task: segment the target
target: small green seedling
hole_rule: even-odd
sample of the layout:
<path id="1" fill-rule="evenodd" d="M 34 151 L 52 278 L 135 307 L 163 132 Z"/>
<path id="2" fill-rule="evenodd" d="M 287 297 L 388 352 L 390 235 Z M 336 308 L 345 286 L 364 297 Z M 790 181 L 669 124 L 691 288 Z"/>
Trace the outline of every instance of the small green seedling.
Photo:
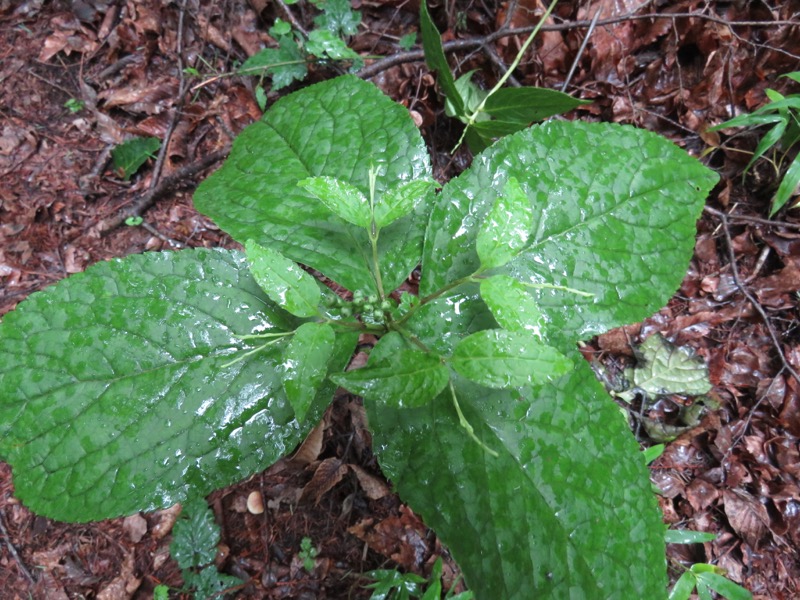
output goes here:
<path id="1" fill-rule="evenodd" d="M 298 555 L 303 564 L 303 568 L 309 573 L 313 571 L 316 565 L 316 558 L 318 554 L 318 550 L 313 545 L 311 538 L 307 537 L 303 537 L 301 541 L 300 548 Z"/>
<path id="2" fill-rule="evenodd" d="M 266 48 L 246 60 L 242 66 L 237 70 L 237 74 L 268 76 L 272 79 L 271 90 L 276 91 L 296 81 L 303 81 L 307 75 L 309 64 L 313 62 L 348 62 L 355 71 L 363 66 L 363 60 L 358 53 L 349 48 L 343 38 L 357 33 L 362 14 L 357 11 L 353 11 L 349 0 L 318 0 L 311 2 L 322 11 L 314 20 L 316 27 L 306 34 L 293 29 L 290 23 L 278 18 L 268 32 L 278 43 L 278 48 Z M 256 88 L 256 99 L 263 112 L 266 107 L 266 95 L 263 84 L 260 80 Z"/>
<path id="3" fill-rule="evenodd" d="M 423 600 L 442 600 L 442 560 L 440 556 L 434 564 L 429 580 L 412 573 L 401 573 L 396 570 L 374 570 L 366 573 L 365 576 L 375 581 L 364 587 L 374 590 L 369 600 L 409 600 L 414 597 Z M 447 600 L 474 600 L 473 592 L 467 591 L 456 594 L 455 589 L 459 581 L 457 579 L 443 597 Z"/>
<path id="4" fill-rule="evenodd" d="M 778 212 L 788 201 L 793 196 L 797 194 L 800 183 L 800 155 L 796 155 L 789 163 L 790 152 L 800 143 L 800 94 L 792 94 L 785 96 L 774 90 L 767 88 L 766 93 L 769 102 L 752 113 L 740 115 L 708 130 L 713 132 L 723 129 L 739 127 L 758 127 L 766 125 L 772 126 L 761 139 L 744 171 L 745 175 L 758 158 L 766 158 L 765 154 L 772 148 L 776 149 L 770 161 L 779 177 L 783 174 L 772 202 L 770 217 Z M 782 75 L 800 84 L 800 70 Z M 796 203 L 790 208 L 795 208 L 800 204 Z"/>
<path id="5" fill-rule="evenodd" d="M 214 564 L 220 537 L 220 529 L 214 519 L 213 513 L 202 498 L 195 498 L 184 504 L 180 517 L 173 528 L 173 538 L 170 548 L 171 555 L 181 568 L 184 581 L 184 589 L 193 592 L 195 598 L 200 599 L 224 595 L 225 590 L 243 584 L 240 579 L 219 572 Z"/>
<path id="6" fill-rule="evenodd" d="M 85 108 L 85 101 L 75 98 L 69 98 L 64 104 L 64 106 L 70 113 L 75 114 L 81 111 Z"/>

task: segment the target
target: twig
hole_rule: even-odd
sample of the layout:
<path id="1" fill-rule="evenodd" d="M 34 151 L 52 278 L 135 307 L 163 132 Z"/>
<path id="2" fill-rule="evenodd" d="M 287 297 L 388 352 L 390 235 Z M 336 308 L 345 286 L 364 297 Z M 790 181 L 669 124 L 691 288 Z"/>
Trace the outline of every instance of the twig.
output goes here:
<path id="1" fill-rule="evenodd" d="M 122 224 L 128 217 L 140 215 L 168 192 L 182 183 L 186 179 L 224 159 L 230 151 L 227 147 L 216 152 L 204 156 L 197 162 L 184 166 L 161 180 L 156 187 L 149 190 L 134 200 L 131 205 L 121 210 L 113 216 L 98 222 L 94 227 L 101 235 L 105 235 L 109 232 Z"/>
<path id="2" fill-rule="evenodd" d="M 5 525 L 4 519 L 1 510 L 0 512 L 0 532 L 3 537 L 9 552 L 16 562 L 20 571 L 32 584 L 36 584 L 36 580 L 32 575 L 22 560 L 11 540 L 11 538 Z"/>
<path id="3" fill-rule="evenodd" d="M 712 209 L 712 213 L 720 219 L 724 236 L 726 241 L 728 255 L 732 274 L 735 285 L 758 313 L 762 319 L 771 339 L 773 345 L 785 370 L 790 373 L 799 384 L 800 382 L 800 376 L 787 360 L 779 339 L 774 329 L 766 312 L 757 299 L 747 288 L 742 282 L 736 263 L 736 257 L 734 251 L 728 223 L 728 215 L 721 211 L 717 211 Z"/>
<path id="4" fill-rule="evenodd" d="M 308 38 L 308 32 L 303 26 L 297 19 L 290 9 L 283 0 L 275 0 L 275 2 L 287 19 L 294 29 L 302 33 L 305 38 Z"/>
<path id="5" fill-rule="evenodd" d="M 752 216 L 727 214 L 727 219 L 738 222 L 753 223 L 768 226 L 785 228 L 789 229 L 800 230 L 800 223 L 781 222 Z M 704 207 L 704 212 L 719 218 L 723 213 L 711 207 Z"/>
<path id="6" fill-rule="evenodd" d="M 154 165 L 150 188 L 154 189 L 158 184 L 160 176 L 166 156 L 170 140 L 178 122 L 187 87 L 187 83 L 183 71 L 183 28 L 186 5 L 186 0 L 182 0 L 180 5 L 176 46 L 179 76 L 179 81 L 178 100 L 176 104 L 173 108 L 160 150 Z"/>
<path id="7" fill-rule="evenodd" d="M 638 15 L 632 12 L 616 17 L 597 20 L 595 26 L 613 25 L 630 20 L 659 19 L 696 18 L 724 25 L 728 27 L 744 26 L 755 27 L 772 27 L 780 25 L 799 26 L 799 21 L 730 21 L 711 15 L 693 12 L 688 13 L 654 14 Z M 530 33 L 536 26 L 529 26 L 515 29 L 500 29 L 483 37 L 452 41 L 443 43 L 444 52 L 452 52 L 462 50 L 471 50 L 496 41 L 501 38 Z M 387 69 L 400 64 L 419 61 L 424 59 L 424 52 L 420 50 L 412 50 L 391 55 L 361 69 L 356 74 L 363 79 L 368 79 Z M 592 27 L 592 20 L 582 20 L 542 26 L 539 31 L 567 31 L 575 29 L 588 28 Z M 742 38 L 746 43 L 776 51 L 796 59 L 800 57 L 782 49 L 755 43 Z"/>
<path id="8" fill-rule="evenodd" d="M 565 92 L 579 63 L 585 49 L 598 21 L 601 12 L 602 6 L 599 6 L 596 11 L 589 28 L 584 38 L 561 88 L 561 93 Z"/>

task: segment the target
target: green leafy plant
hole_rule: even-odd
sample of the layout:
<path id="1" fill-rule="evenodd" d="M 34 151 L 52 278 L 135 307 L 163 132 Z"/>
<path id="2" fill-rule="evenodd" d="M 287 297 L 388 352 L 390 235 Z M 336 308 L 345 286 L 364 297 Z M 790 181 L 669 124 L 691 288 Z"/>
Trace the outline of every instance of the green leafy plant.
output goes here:
<path id="1" fill-rule="evenodd" d="M 725 571 L 719 567 L 710 564 L 696 563 L 684 572 L 674 586 L 669 595 L 669 600 L 688 600 L 695 589 L 700 600 L 713 600 L 712 591 L 729 600 L 752 600 L 752 593 L 725 577 Z"/>
<path id="2" fill-rule="evenodd" d="M 578 106 L 590 103 L 551 89 L 532 87 L 504 88 L 503 86 L 521 60 L 533 40 L 555 5 L 553 1 L 519 51 L 513 63 L 491 90 L 485 91 L 472 81 L 473 70 L 456 79 L 451 72 L 445 56 L 440 35 L 433 22 L 425 1 L 420 4 L 420 23 L 426 61 L 430 69 L 437 72 L 439 85 L 446 99 L 446 111 L 449 116 L 456 117 L 466 125 L 463 136 L 473 152 L 481 151 L 498 138 L 526 128 L 533 122 L 570 111 Z"/>
<path id="3" fill-rule="evenodd" d="M 246 247 L 247 252 L 201 249 L 138 255 L 96 265 L 31 297 L 6 316 L 0 331 L 0 455 L 14 467 L 16 495 L 33 510 L 56 519 L 85 521 L 156 508 L 203 495 L 261 470 L 297 445 L 323 413 L 338 384 L 363 396 L 378 459 L 400 495 L 448 544 L 476 597 L 659 597 L 667 593 L 663 525 L 636 442 L 576 346 L 576 341 L 653 314 L 672 295 L 692 254 L 696 219 L 717 176 L 671 143 L 649 132 L 612 124 L 551 122 L 507 136 L 476 157 L 471 167 L 436 193 L 425 143 L 406 110 L 357 77 L 344 76 L 303 89 L 280 100 L 236 139 L 225 165 L 198 187 L 194 204 Z M 380 337 L 364 369 L 344 371 L 361 334 Z M 421 263 L 419 295 L 393 293 Z M 300 264 L 323 274 L 349 292 L 342 300 Z"/>
<path id="4" fill-rule="evenodd" d="M 173 539 L 170 545 L 170 553 L 182 570 L 184 589 L 193 591 L 195 598 L 221 597 L 226 589 L 241 585 L 242 581 L 238 578 L 219 572 L 213 562 L 216 556 L 220 535 L 220 529 L 204 499 L 195 497 L 183 506 L 181 515 L 173 529 Z"/>
<path id="5" fill-rule="evenodd" d="M 374 582 L 364 587 L 374 590 L 369 600 L 409 600 L 413 598 L 421 598 L 421 600 L 440 600 L 442 596 L 442 561 L 441 557 L 435 561 L 429 580 L 412 573 L 401 573 L 396 570 L 379 569 L 368 572 L 364 574 Z M 446 593 L 444 598 L 448 600 L 474 600 L 474 595 L 470 590 L 456 594 L 455 589 L 458 582 L 457 580 Z"/>
<path id="6" fill-rule="evenodd" d="M 135 137 L 114 147 L 111 153 L 112 161 L 116 170 L 121 172 L 123 178 L 127 180 L 138 171 L 141 166 L 149 159 L 154 157 L 154 153 L 159 150 L 161 143 L 160 139 L 149 137 Z"/>
<path id="7" fill-rule="evenodd" d="M 797 191 L 800 181 L 800 155 L 796 155 L 789 163 L 789 154 L 800 143 L 800 94 L 792 94 L 785 96 L 774 90 L 767 88 L 766 93 L 769 102 L 752 113 L 740 115 L 708 130 L 713 132 L 723 129 L 739 127 L 758 127 L 766 125 L 772 125 L 768 132 L 762 137 L 744 171 L 745 174 L 759 158 L 763 157 L 772 148 L 776 149 L 770 162 L 774 165 L 778 177 L 783 174 L 772 202 L 770 217 L 778 212 Z M 782 75 L 800 84 L 800 71 Z M 799 206 L 795 204 L 792 208 Z"/>
<path id="8" fill-rule="evenodd" d="M 85 101 L 75 98 L 69 98 L 63 105 L 70 113 L 75 114 L 79 112 L 85 108 Z"/>
<path id="9" fill-rule="evenodd" d="M 306 34 L 293 29 L 289 23 L 278 18 L 268 32 L 278 43 L 278 48 L 266 48 L 246 60 L 238 70 L 239 74 L 254 74 L 267 75 L 272 78 L 272 90 L 276 91 L 296 81 L 303 81 L 307 75 L 309 62 L 348 61 L 354 70 L 363 66 L 363 59 L 354 51 L 348 47 L 343 37 L 354 35 L 361 20 L 361 13 L 352 10 L 349 0 L 318 0 L 313 3 L 322 11 L 314 20 L 316 27 Z M 266 105 L 266 98 L 263 86 L 260 82 L 256 89 L 262 111 Z"/>
<path id="10" fill-rule="evenodd" d="M 300 551 L 298 555 L 303 564 L 303 568 L 309 573 L 314 570 L 318 553 L 317 549 L 313 545 L 312 540 L 308 537 L 303 537 L 301 541 Z"/>

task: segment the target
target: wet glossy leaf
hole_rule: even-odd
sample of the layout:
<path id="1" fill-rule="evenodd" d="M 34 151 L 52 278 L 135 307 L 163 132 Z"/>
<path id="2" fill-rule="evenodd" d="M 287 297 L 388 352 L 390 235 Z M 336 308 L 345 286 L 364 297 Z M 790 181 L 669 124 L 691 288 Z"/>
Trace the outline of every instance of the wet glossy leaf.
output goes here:
<path id="1" fill-rule="evenodd" d="M 357 188 L 345 182 L 332 177 L 313 177 L 301 181 L 297 184 L 308 191 L 326 206 L 330 210 L 339 217 L 348 222 L 363 228 L 369 228 L 372 220 L 369 201 L 365 195 Z"/>
<path id="2" fill-rule="evenodd" d="M 647 338 L 638 348 L 639 359 L 636 368 L 629 371 L 633 386 L 642 390 L 651 398 L 666 394 L 682 394 L 694 396 L 705 394 L 712 389 L 708 377 L 708 370 L 702 358 L 692 355 L 689 349 L 674 346 L 658 333 Z"/>
<path id="3" fill-rule="evenodd" d="M 532 296 L 528 292 L 528 287 L 511 277 L 503 275 L 499 275 L 483 279 L 480 284 L 480 293 L 483 300 L 488 306 L 497 322 L 501 327 L 510 331 L 526 331 L 541 340 L 545 339 L 546 322 L 542 313 Z"/>
<path id="4" fill-rule="evenodd" d="M 351 392 L 373 401 L 401 407 L 411 407 L 425 404 L 442 391 L 447 384 L 449 377 L 449 372 L 438 357 L 432 354 L 408 349 L 402 349 L 393 355 L 390 360 L 372 361 L 365 367 L 337 375 L 331 375 L 330 379 Z"/>
<path id="5" fill-rule="evenodd" d="M 382 468 L 404 499 L 434 529 L 458 561 L 476 598 L 527 600 L 531 598 L 573 598 L 579 589 L 581 598 L 662 598 L 667 584 L 661 517 L 636 443 L 589 366 L 575 353 L 576 370 L 553 384 L 517 392 L 490 390 L 461 380 L 456 387 L 460 405 L 479 438 L 501 454 L 495 459 L 463 432 L 447 392 L 420 408 L 400 409 L 378 403 L 366 403 L 376 451 Z"/>
<path id="6" fill-rule="evenodd" d="M 273 301 L 292 314 L 301 317 L 310 317 L 316 315 L 321 298 L 321 293 L 316 280 L 298 265 L 270 248 L 261 246 L 250 239 L 246 244 L 248 262 L 253 276 L 262 289 Z"/>
<path id="7" fill-rule="evenodd" d="M 375 217 L 376 223 L 379 228 L 387 227 L 398 219 L 411 213 L 432 189 L 435 184 L 433 180 L 416 180 L 401 184 L 387 191 L 375 207 Z"/>
<path id="8" fill-rule="evenodd" d="M 503 266 L 520 253 L 526 246 L 530 235 L 534 216 L 530 201 L 516 179 L 511 176 L 505 184 L 503 192 L 496 200 L 479 228 L 476 239 L 476 249 L 483 269 L 490 269 Z"/>
<path id="9" fill-rule="evenodd" d="M 420 27 L 426 63 L 431 70 L 437 72 L 437 81 L 450 106 L 454 116 L 464 116 L 464 102 L 456 86 L 455 80 L 445 57 L 440 34 L 432 20 L 427 7 L 427 2 L 423 0 L 420 4 Z"/>
<path id="10" fill-rule="evenodd" d="M 716 534 L 689 530 L 681 530 L 671 529 L 665 532 L 665 543 L 682 544 L 689 544 L 709 542 L 716 539 Z"/>
<path id="11" fill-rule="evenodd" d="M 296 183 L 311 176 L 330 176 L 347 182 L 368 196 L 370 165 L 377 169 L 376 192 L 379 197 L 401 182 L 431 177 L 430 164 L 426 146 L 406 109 L 390 100 L 371 84 L 349 75 L 305 88 L 276 102 L 260 121 L 250 126 L 239 135 L 224 166 L 202 184 L 195 194 L 195 205 L 241 243 L 248 239 L 272 248 L 291 259 L 320 271 L 338 283 L 351 290 L 372 288 L 371 255 L 366 232 L 331 215 L 330 211 Z M 422 240 L 427 222 L 428 204 L 423 200 L 413 213 L 397 221 L 381 233 L 379 251 L 385 286 L 389 290 L 399 286 L 419 262 Z"/>
<path id="12" fill-rule="evenodd" d="M 546 345 L 527 332 L 515 332 L 498 329 L 491 329 L 475 333 L 463 339 L 456 346 L 449 363 L 459 374 L 479 384 L 495 388 L 516 387 L 540 383 L 560 377 L 572 368 L 572 362 L 555 349 Z"/>
<path id="13" fill-rule="evenodd" d="M 329 361 L 334 350 L 335 334 L 330 325 L 310 322 L 302 325 L 297 329 L 289 342 L 284 357 L 283 385 L 289 402 L 294 410 L 297 420 L 302 423 L 327 374 Z"/>
<path id="14" fill-rule="evenodd" d="M 316 4 L 322 9 L 323 13 L 314 18 L 314 22 L 318 27 L 326 29 L 337 36 L 354 35 L 358 32 L 358 26 L 361 21 L 361 13 L 357 11 L 353 11 L 350 0 L 319 0 Z"/>
<path id="15" fill-rule="evenodd" d="M 259 345 L 241 341 L 239 335 L 290 331 L 298 327 L 296 320 L 273 304 L 254 281 L 242 253 L 200 249 L 163 253 L 148 253 L 97 265 L 31 297 L 5 318 L 0 333 L 0 455 L 14 467 L 16 495 L 32 510 L 55 519 L 85 521 L 164 507 L 185 499 L 190 485 L 195 494 L 204 494 L 261 470 L 293 448 L 307 431 L 296 420 L 280 381 L 283 341 L 244 357 Z M 339 337 L 331 369 L 343 369 L 355 344 L 352 335 L 340 342 Z M 331 386 L 327 384 L 310 407 L 308 419 L 318 418 L 330 400 Z"/>
<path id="16" fill-rule="evenodd" d="M 463 251 L 474 243 L 481 225 L 511 176 L 517 179 L 525 190 L 535 211 L 527 248 L 500 270 L 524 283 L 551 283 L 591 293 L 592 298 L 552 289 L 531 289 L 531 293 L 548 320 L 550 341 L 564 352 L 574 347 L 576 341 L 620 325 L 643 319 L 658 310 L 677 289 L 692 253 L 696 219 L 699 215 L 706 195 L 718 176 L 665 139 L 645 131 L 619 125 L 552 121 L 504 138 L 476 158 L 469 170 L 447 184 L 437 197 L 425 243 L 420 294 L 425 297 L 453 280 L 470 275 L 480 266 L 477 252 Z"/>

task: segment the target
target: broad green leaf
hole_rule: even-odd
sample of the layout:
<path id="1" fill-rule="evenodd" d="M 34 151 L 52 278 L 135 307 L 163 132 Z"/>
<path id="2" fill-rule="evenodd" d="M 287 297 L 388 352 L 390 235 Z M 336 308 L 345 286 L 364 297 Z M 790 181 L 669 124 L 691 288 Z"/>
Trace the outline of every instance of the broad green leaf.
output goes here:
<path id="1" fill-rule="evenodd" d="M 124 179 L 127 180 L 138 171 L 141 166 L 150 158 L 154 158 L 154 153 L 159 150 L 161 143 L 159 139 L 151 137 L 136 137 L 114 147 L 111 153 L 112 158 L 115 168 L 120 170 Z"/>
<path id="2" fill-rule="evenodd" d="M 344 373 L 330 376 L 331 380 L 355 394 L 360 395 L 369 400 L 400 407 L 411 407 L 423 405 L 440 393 L 447 384 L 450 374 L 437 355 L 414 350 L 405 349 L 396 353 L 391 360 L 380 361 L 376 364 L 370 363 L 365 367 Z"/>
<path id="3" fill-rule="evenodd" d="M 253 277 L 268 296 L 280 306 L 292 314 L 301 317 L 311 317 L 317 315 L 321 297 L 321 292 L 315 279 L 294 262 L 284 257 L 280 253 L 249 240 L 246 244 L 247 257 Z"/>
<path id="4" fill-rule="evenodd" d="M 295 81 L 302 81 L 307 76 L 307 69 L 306 58 L 291 35 L 279 36 L 278 42 L 279 48 L 267 48 L 248 58 L 237 71 L 241 74 L 248 75 L 256 75 L 265 72 L 272 77 L 272 90 L 277 91 L 289 85 Z"/>
<path id="5" fill-rule="evenodd" d="M 475 333 L 463 339 L 456 346 L 449 364 L 461 375 L 479 384 L 495 388 L 517 387 L 551 381 L 563 375 L 571 369 L 572 362 L 555 349 L 544 344 L 528 333 L 519 331 L 513 332 L 500 329 L 491 329 Z"/>
<path id="6" fill-rule="evenodd" d="M 463 432 L 447 391 L 423 407 L 402 409 L 371 401 L 366 406 L 379 462 L 405 502 L 433 528 L 459 563 L 476 598 L 512 600 L 586 598 L 664 598 L 667 581 L 661 514 L 649 486 L 648 473 L 624 421 L 585 361 L 574 351 L 577 368 L 552 385 L 517 392 L 490 390 L 461 380 L 457 385 L 458 402 L 479 438 L 501 454 L 495 459 Z"/>
<path id="7" fill-rule="evenodd" d="M 307 190 L 330 210 L 342 219 L 359 227 L 369 228 L 372 220 L 369 201 L 365 195 L 357 188 L 345 182 L 332 177 L 312 177 L 298 182 L 299 186 Z"/>
<path id="8" fill-rule="evenodd" d="M 375 207 L 375 215 L 376 225 L 380 228 L 385 228 L 397 220 L 411 213 L 414 209 L 426 196 L 436 184 L 431 180 L 417 180 L 403 183 L 388 190 L 379 201 Z"/>
<path id="9" fill-rule="evenodd" d="M 188 569 L 213 563 L 217 553 L 217 545 L 220 540 L 220 527 L 215 521 L 213 513 L 203 498 L 194 498 L 182 507 L 181 515 L 176 522 L 173 529 L 173 537 L 170 547 L 170 555 L 178 564 L 181 569 Z"/>
<path id="10" fill-rule="evenodd" d="M 284 354 L 283 372 L 283 386 L 289 402 L 293 408 L 297 420 L 302 423 L 327 374 L 329 361 L 334 350 L 335 335 L 333 329 L 327 324 L 309 322 L 300 326 L 293 335 Z"/>
<path id="11" fill-rule="evenodd" d="M 300 324 L 270 301 L 252 277 L 243 253 L 201 249 L 138 255 L 97 265 L 31 297 L 5 317 L 0 333 L 0 454 L 15 470 L 15 494 L 34 512 L 59 520 L 88 521 L 164 507 L 184 500 L 191 486 L 194 495 L 203 495 L 261 470 L 292 449 L 308 430 L 296 421 L 281 382 L 283 341 L 246 356 L 260 345 L 240 340 L 239 335 L 291 332 Z M 338 340 L 330 369 L 343 369 L 354 347 L 355 337 Z M 309 410 L 308 421 L 319 417 L 329 402 L 332 386 L 325 385 Z"/>
<path id="12" fill-rule="evenodd" d="M 494 123 L 518 126 L 516 130 L 527 126 L 536 121 L 540 121 L 555 115 L 566 113 L 581 105 L 590 104 L 591 101 L 581 100 L 564 93 L 550 89 L 534 87 L 522 87 L 514 88 L 510 87 L 500 89 L 489 97 L 484 106 L 484 111 L 493 117 Z"/>
<path id="13" fill-rule="evenodd" d="M 694 228 L 705 198 L 718 176 L 662 137 L 630 127 L 610 124 L 551 121 L 504 138 L 476 158 L 470 169 L 448 183 L 437 197 L 427 230 L 422 266 L 421 296 L 432 294 L 447 284 L 475 272 L 480 263 L 477 253 L 469 250 L 483 222 L 511 176 L 517 179 L 527 194 L 535 213 L 526 250 L 500 270 L 524 283 L 554 284 L 588 292 L 591 298 L 553 289 L 531 289 L 530 293 L 548 320 L 549 341 L 564 352 L 574 347 L 576 341 L 646 317 L 658 310 L 678 287 L 693 250 Z"/>
<path id="14" fill-rule="evenodd" d="M 297 185 L 299 181 L 315 176 L 329 176 L 347 182 L 368 196 L 370 165 L 377 169 L 376 192 L 378 198 L 402 181 L 430 178 L 431 168 L 426 146 L 406 109 L 390 100 L 373 85 L 351 76 L 344 76 L 305 88 L 277 101 L 265 114 L 262 120 L 249 126 L 237 138 L 223 167 L 201 184 L 194 197 L 196 206 L 241 243 L 249 239 L 274 249 L 290 259 L 316 269 L 350 290 L 374 288 L 367 232 L 333 216 L 328 209 Z M 419 262 L 429 204 L 422 200 L 413 213 L 397 221 L 381 233 L 379 252 L 385 288 L 390 291 L 400 285 Z"/>
<path id="15" fill-rule="evenodd" d="M 507 275 L 497 275 L 480 281 L 480 293 L 483 300 L 488 306 L 497 322 L 501 327 L 510 331 L 526 331 L 541 340 L 545 340 L 546 321 L 532 296 L 528 292 L 528 287 Z"/>
<path id="16" fill-rule="evenodd" d="M 489 93 L 471 80 L 476 70 L 472 70 L 455 79 L 455 88 L 464 105 L 464 113 L 469 114 L 475 112 Z M 450 100 L 446 99 L 445 106 L 445 113 L 449 116 L 458 118 L 463 122 L 468 122 L 466 115 L 459 114 L 454 108 Z M 489 115 L 483 113 L 475 117 L 479 120 L 489 120 Z"/>
<path id="17" fill-rule="evenodd" d="M 769 215 L 772 216 L 785 205 L 788 200 L 795 195 L 800 184 L 800 158 L 795 157 L 783 177 L 774 198 L 772 207 Z"/>
<path id="18" fill-rule="evenodd" d="M 712 389 L 708 377 L 708 370 L 702 358 L 696 357 L 688 349 L 674 346 L 658 333 L 647 338 L 639 347 L 637 352 L 638 360 L 636 368 L 628 371 L 633 386 L 642 390 L 651 398 L 667 394 L 682 394 L 696 396 L 708 393 Z"/>
<path id="19" fill-rule="evenodd" d="M 445 57 L 440 34 L 433 22 L 427 7 L 427 0 L 422 0 L 420 4 L 420 27 L 426 63 L 431 70 L 437 72 L 437 81 L 452 110 L 454 116 L 463 116 L 465 111 L 464 102 L 456 86 L 455 80 Z"/>
<path id="20" fill-rule="evenodd" d="M 752 600 L 753 596 L 749 591 L 723 576 L 713 572 L 702 572 L 697 575 L 698 588 L 702 584 L 729 600 Z"/>
<path id="21" fill-rule="evenodd" d="M 490 211 L 483 221 L 477 233 L 476 246 L 481 265 L 485 270 L 503 266 L 520 253 L 525 247 L 531 234 L 534 216 L 530 201 L 514 177 L 508 179 L 501 195 L 497 197 Z"/>

